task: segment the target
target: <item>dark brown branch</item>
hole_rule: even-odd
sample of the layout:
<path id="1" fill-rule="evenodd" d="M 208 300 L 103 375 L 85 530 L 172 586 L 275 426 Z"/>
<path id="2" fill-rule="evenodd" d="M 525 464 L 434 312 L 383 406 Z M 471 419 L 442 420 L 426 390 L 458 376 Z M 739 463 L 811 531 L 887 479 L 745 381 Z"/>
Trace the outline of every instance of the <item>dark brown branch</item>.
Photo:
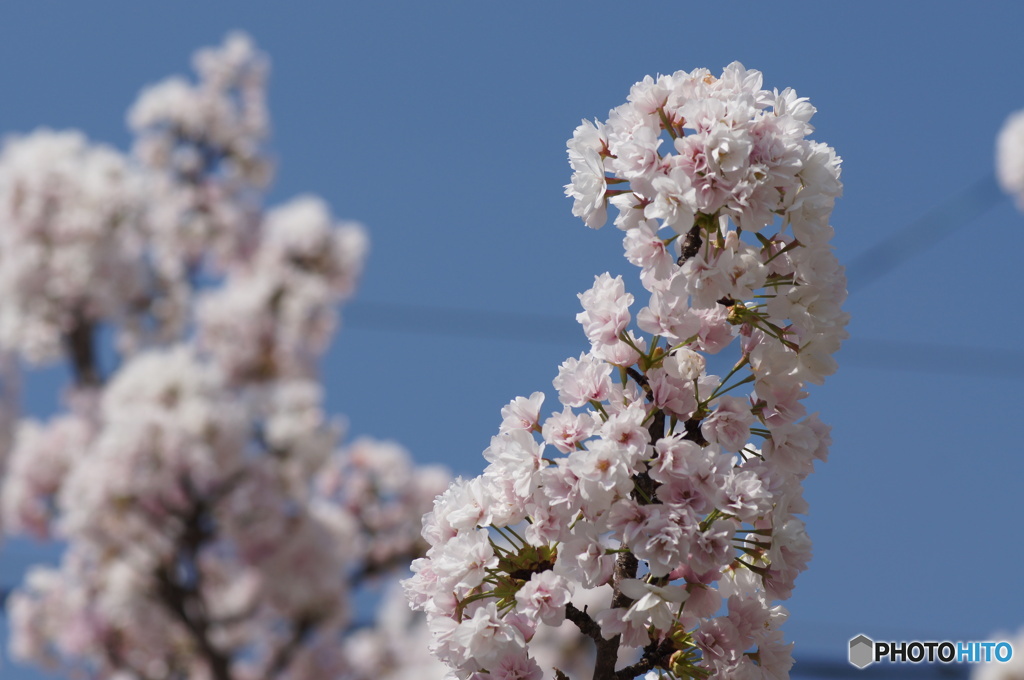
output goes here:
<path id="1" fill-rule="evenodd" d="M 103 382 L 97 363 L 94 335 L 95 328 L 93 322 L 87 318 L 81 309 L 76 309 L 73 316 L 71 329 L 63 335 L 63 343 L 69 358 L 77 385 L 84 388 L 99 387 Z"/>
<path id="2" fill-rule="evenodd" d="M 216 680 L 231 680 L 230 661 L 226 655 L 214 647 L 207 633 L 208 626 L 204 618 L 195 611 L 196 607 L 190 605 L 197 604 L 194 598 L 199 595 L 191 589 L 178 584 L 166 566 L 157 573 L 158 594 L 171 613 L 182 623 L 198 647 L 210 670 L 212 677 Z"/>
<path id="3" fill-rule="evenodd" d="M 671 640 L 667 639 L 660 642 L 655 641 L 645 647 L 643 657 L 636 663 L 620 670 L 615 673 L 616 680 L 630 680 L 657 667 L 665 667 L 667 660 L 675 650 Z"/>
<path id="4" fill-rule="evenodd" d="M 273 656 L 264 677 L 270 680 L 285 671 L 298 651 L 299 647 L 307 635 L 315 626 L 316 622 L 313 617 L 300 619 L 293 628 L 291 636 L 277 650 Z"/>
<path id="5" fill-rule="evenodd" d="M 617 680 L 615 668 L 617 662 L 621 636 L 617 635 L 609 640 L 602 638 L 596 641 L 597 652 L 593 680 Z M 617 560 L 613 577 L 614 593 L 611 604 L 611 608 L 628 608 L 633 603 L 632 599 L 622 593 L 619 586 L 623 580 L 636 578 L 638 566 L 638 560 L 631 552 L 619 553 Z"/>
<path id="6" fill-rule="evenodd" d="M 692 441 L 702 446 L 706 445 L 708 443 L 701 431 L 701 427 L 702 419 L 692 418 L 684 422 L 684 426 L 686 431 L 685 439 Z"/>
<path id="7" fill-rule="evenodd" d="M 631 579 L 635 579 L 639 564 L 637 558 L 630 552 L 619 553 L 616 563 L 614 575 L 614 595 L 611 604 L 611 608 L 628 608 L 633 603 L 632 599 L 622 593 L 619 588 L 619 584 L 624 580 Z"/>
<path id="8" fill-rule="evenodd" d="M 609 640 L 602 639 L 596 643 L 597 652 L 593 677 L 593 680 L 615 680 L 616 676 L 615 665 L 616 665 L 621 638 L 621 635 L 616 635 Z"/>
<path id="9" fill-rule="evenodd" d="M 161 565 L 155 576 L 157 594 L 160 600 L 189 633 L 206 663 L 214 680 L 231 680 L 230 655 L 214 646 L 209 634 L 210 623 L 202 596 L 201 573 L 198 566 L 197 555 L 202 545 L 212 537 L 212 532 L 206 523 L 208 507 L 199 497 L 187 477 L 183 477 L 179 482 L 184 492 L 196 504 L 182 519 L 183 528 L 178 539 L 182 547 L 172 563 Z M 190 579 L 188 574 L 180 575 L 182 565 L 193 572 L 194 578 Z"/>
<path id="10" fill-rule="evenodd" d="M 566 606 L 566 618 L 576 625 L 580 630 L 584 634 L 598 642 L 603 639 L 599 626 L 586 612 L 579 609 L 570 602 Z"/>
<path id="11" fill-rule="evenodd" d="M 648 399 L 652 398 L 650 385 L 646 377 L 634 368 L 631 366 L 626 369 L 627 374 L 644 389 Z"/>
<path id="12" fill-rule="evenodd" d="M 659 409 L 654 412 L 653 417 L 648 429 L 652 444 L 656 444 L 658 440 L 662 439 L 665 435 L 665 413 Z"/>
<path id="13" fill-rule="evenodd" d="M 635 490 L 632 495 L 639 504 L 646 505 L 655 502 L 654 498 L 657 490 L 660 485 L 651 478 L 648 472 L 644 471 L 634 477 Z M 648 428 L 651 443 L 655 444 L 665 436 L 665 413 L 658 408 Z"/>
<path id="14" fill-rule="evenodd" d="M 700 221 L 696 221 L 685 237 L 681 249 L 681 254 L 677 261 L 677 265 L 681 266 L 689 259 L 696 256 L 703 244 L 701 233 Z"/>

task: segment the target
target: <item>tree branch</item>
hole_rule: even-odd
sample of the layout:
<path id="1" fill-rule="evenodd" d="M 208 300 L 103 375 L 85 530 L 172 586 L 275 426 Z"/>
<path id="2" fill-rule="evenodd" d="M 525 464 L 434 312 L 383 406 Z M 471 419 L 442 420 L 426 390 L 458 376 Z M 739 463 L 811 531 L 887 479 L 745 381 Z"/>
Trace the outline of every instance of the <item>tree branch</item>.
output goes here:
<path id="1" fill-rule="evenodd" d="M 696 256 L 703 244 L 700 222 L 698 219 L 688 232 L 684 239 L 681 249 L 681 254 L 677 261 L 677 265 L 681 266 L 689 259 Z"/>
<path id="2" fill-rule="evenodd" d="M 701 429 L 702 419 L 692 418 L 684 422 L 684 426 L 686 431 L 685 439 L 692 441 L 702 446 L 703 446 L 709 443 L 702 434 Z"/>
<path id="3" fill-rule="evenodd" d="M 71 329 L 64 333 L 62 340 L 70 361 L 77 385 L 83 388 L 99 387 L 103 381 L 97 365 L 94 337 L 94 324 L 85 315 L 81 308 L 76 308 L 73 313 Z"/>
<path id="4" fill-rule="evenodd" d="M 176 582 L 165 565 L 157 574 L 158 594 L 171 613 L 182 623 L 199 649 L 209 668 L 212 676 L 216 680 L 231 680 L 229 657 L 213 646 L 207 634 L 208 628 L 205 617 L 189 612 L 197 608 L 189 606 L 198 594 Z"/>
<path id="5" fill-rule="evenodd" d="M 180 481 L 186 494 L 196 504 L 183 519 L 183 529 L 178 539 L 181 545 L 180 551 L 173 559 L 172 563 L 161 565 L 156 572 L 157 594 L 164 605 L 182 624 L 189 633 L 207 664 L 213 680 L 231 680 L 230 663 L 230 654 L 215 647 L 209 636 L 210 621 L 207 617 L 201 589 L 201 574 L 197 561 L 197 555 L 202 544 L 211 538 L 211 531 L 204 523 L 207 506 L 197 495 L 186 477 Z M 182 565 L 188 572 L 182 577 L 178 574 Z M 191 574 L 194 582 L 188 583 Z"/>
<path id="6" fill-rule="evenodd" d="M 599 626 L 585 611 L 581 611 L 570 602 L 566 606 L 566 618 L 577 626 L 581 632 L 598 642 L 603 639 Z"/>
<path id="7" fill-rule="evenodd" d="M 627 374 L 644 389 L 645 393 L 649 399 L 652 399 L 651 389 L 647 378 L 632 366 L 626 368 Z"/>
<path id="8" fill-rule="evenodd" d="M 628 667 L 621 669 L 615 673 L 616 680 L 630 680 L 659 666 L 664 667 L 666 659 L 672 654 L 675 648 L 670 639 L 666 638 L 660 642 L 654 641 L 645 648 L 643 656 L 640 661 Z"/>
<path id="9" fill-rule="evenodd" d="M 608 641 L 602 637 L 596 641 L 597 652 L 593 680 L 617 680 L 615 668 L 618 660 L 618 653 L 622 635 L 616 635 Z M 624 580 L 636 578 L 638 566 L 638 560 L 630 551 L 618 554 L 613 579 L 614 587 L 614 593 L 611 604 L 611 608 L 628 608 L 633 603 L 632 599 L 622 593 L 618 585 Z"/>
<path id="10" fill-rule="evenodd" d="M 317 625 L 314 617 L 303 617 L 296 622 L 288 639 L 277 649 L 272 658 L 264 677 L 270 680 L 285 671 L 297 652 L 300 645 L 308 633 Z"/>

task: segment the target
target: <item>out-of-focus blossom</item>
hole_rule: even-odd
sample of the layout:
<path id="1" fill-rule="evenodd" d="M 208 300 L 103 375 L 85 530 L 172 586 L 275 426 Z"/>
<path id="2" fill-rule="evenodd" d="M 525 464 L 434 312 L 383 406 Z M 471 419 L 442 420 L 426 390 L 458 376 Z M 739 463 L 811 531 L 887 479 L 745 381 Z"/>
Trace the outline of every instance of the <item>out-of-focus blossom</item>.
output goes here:
<path id="1" fill-rule="evenodd" d="M 1019 209 L 1024 210 L 1024 110 L 1015 112 L 1008 117 L 998 135 L 996 145 L 996 172 L 998 181 L 1003 191 L 1013 198 Z"/>
<path id="2" fill-rule="evenodd" d="M 317 364 L 336 330 L 338 307 L 353 294 L 368 248 L 364 228 L 335 220 L 323 200 L 307 195 L 266 211 L 261 205 L 270 165 L 262 147 L 269 128 L 264 99 L 267 62 L 245 35 L 232 34 L 222 46 L 196 53 L 197 84 L 177 77 L 145 90 L 128 117 L 137 136 L 134 161 L 74 133 L 39 132 L 9 141 L 0 154 L 0 351 L 4 362 L 0 446 L 12 442 L 0 491 L 5 531 L 62 539 L 68 546 L 58 567 L 35 567 L 10 598 L 11 652 L 18 659 L 80 676 L 128 680 L 188 678 L 198 680 L 303 680 L 407 677 L 416 657 L 393 653 L 400 628 L 418 625 L 386 611 L 379 628 L 366 626 L 356 604 L 368 583 L 393 578 L 426 549 L 419 519 L 450 481 L 445 469 L 416 465 L 401 445 L 365 438 L 343 444 L 343 427 L 325 414 Z M 68 411 L 45 422 L 26 419 L 13 426 L 7 406 L 16 387 L 15 359 L 67 361 L 77 382 L 68 394 Z M 102 356 L 108 350 L 120 350 L 113 369 Z"/>

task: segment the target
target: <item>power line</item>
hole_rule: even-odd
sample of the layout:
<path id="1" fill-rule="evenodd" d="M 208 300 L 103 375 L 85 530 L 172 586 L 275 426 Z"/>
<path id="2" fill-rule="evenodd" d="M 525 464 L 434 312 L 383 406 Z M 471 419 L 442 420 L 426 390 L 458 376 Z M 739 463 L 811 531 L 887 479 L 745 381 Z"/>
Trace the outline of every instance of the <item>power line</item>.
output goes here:
<path id="1" fill-rule="evenodd" d="M 876 369 L 915 372 L 958 374 L 981 377 L 1019 380 L 1024 374 L 1024 351 L 1000 348 L 987 348 L 873 339 L 853 339 L 843 342 L 841 362 L 845 365 L 861 365 Z"/>
<path id="2" fill-rule="evenodd" d="M 347 325 L 367 330 L 394 333 L 439 335 L 560 345 L 575 348 L 586 338 L 575 320 L 543 314 L 499 313 L 440 307 L 420 307 L 412 305 L 385 303 L 352 303 L 347 314 Z M 1024 350 L 857 338 L 843 342 L 842 361 L 848 365 L 861 365 L 876 369 L 931 373 L 960 374 L 1006 379 L 1017 379 L 1024 374 Z"/>
<path id="3" fill-rule="evenodd" d="M 943 238 L 981 216 L 1005 198 L 997 184 L 993 173 L 989 173 L 951 196 L 918 219 L 862 252 L 847 264 L 848 290 L 851 294 L 895 269 L 913 256 L 923 253 Z"/>
<path id="4" fill-rule="evenodd" d="M 578 324 L 572 320 L 545 314 L 505 312 L 492 312 L 480 310 L 383 302 L 364 302 L 354 301 L 346 307 L 345 318 L 348 326 L 384 332 L 421 334 L 499 339 L 527 342 L 564 344 L 577 341 L 581 336 Z"/>
<path id="5" fill-rule="evenodd" d="M 373 331 L 510 340 L 520 342 L 563 344 L 577 343 L 581 337 L 578 325 L 572 320 L 551 315 L 488 311 L 382 302 L 354 302 L 348 306 L 346 317 L 349 326 Z M 848 290 L 853 293 L 895 269 L 963 226 L 969 224 L 1004 199 L 992 172 L 955 193 L 918 219 L 859 254 L 847 265 Z M 1024 351 L 991 348 L 855 339 L 844 343 L 844 360 L 886 369 L 979 375 L 1013 379 L 1024 373 Z"/>

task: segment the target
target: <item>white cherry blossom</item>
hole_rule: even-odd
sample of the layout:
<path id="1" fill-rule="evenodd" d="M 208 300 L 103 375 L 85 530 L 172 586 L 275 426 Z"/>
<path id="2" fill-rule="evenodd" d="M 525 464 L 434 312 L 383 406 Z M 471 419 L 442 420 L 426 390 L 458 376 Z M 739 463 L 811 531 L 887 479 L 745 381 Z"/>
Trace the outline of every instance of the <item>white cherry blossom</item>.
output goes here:
<path id="1" fill-rule="evenodd" d="M 424 530 L 438 556 L 417 562 L 406 586 L 411 605 L 428 613 L 437 652 L 457 678 L 494 678 L 494 660 L 514 659 L 521 676 L 549 677 L 559 666 L 542 661 L 542 644 L 528 634 L 521 639 L 511 632 L 521 621 L 564 620 L 596 650 L 589 674 L 596 680 L 641 676 L 786 678 L 793 659 L 778 627 L 786 613 L 775 601 L 787 598 L 810 557 L 810 542 L 798 514 L 807 513 L 801 482 L 828 453 L 829 429 L 804 406 L 807 384 L 821 384 L 836 368 L 832 355 L 846 336 L 845 277 L 831 250 L 829 216 L 840 190 L 839 159 L 830 147 L 807 139 L 814 107 L 791 90 L 765 91 L 761 74 L 734 62 L 718 78 L 705 69 L 643 79 L 603 123 L 583 123 L 568 142 L 573 210 L 591 228 L 601 227 L 614 207 L 627 261 L 637 267 L 644 295 L 634 321 L 626 279 L 605 272 L 579 298 L 584 311 L 576 316 L 592 349 L 563 363 L 553 383 L 562 406 L 538 428 L 540 399 L 519 397 L 502 411 L 501 432 L 484 454 L 492 464 L 481 478 L 485 493 L 467 495 L 474 482 L 457 482 L 425 521 Z M 442 573 L 461 574 L 471 566 L 450 564 L 445 545 L 461 546 L 471 532 L 492 531 L 497 562 L 471 591 L 450 584 Z M 583 611 L 565 597 L 569 589 L 575 597 L 608 589 L 613 596 Z M 725 376 L 708 375 L 706 356 L 735 352 Z M 525 440 L 539 435 L 549 446 L 542 455 Z M 437 606 L 454 598 L 464 605 Z"/>

